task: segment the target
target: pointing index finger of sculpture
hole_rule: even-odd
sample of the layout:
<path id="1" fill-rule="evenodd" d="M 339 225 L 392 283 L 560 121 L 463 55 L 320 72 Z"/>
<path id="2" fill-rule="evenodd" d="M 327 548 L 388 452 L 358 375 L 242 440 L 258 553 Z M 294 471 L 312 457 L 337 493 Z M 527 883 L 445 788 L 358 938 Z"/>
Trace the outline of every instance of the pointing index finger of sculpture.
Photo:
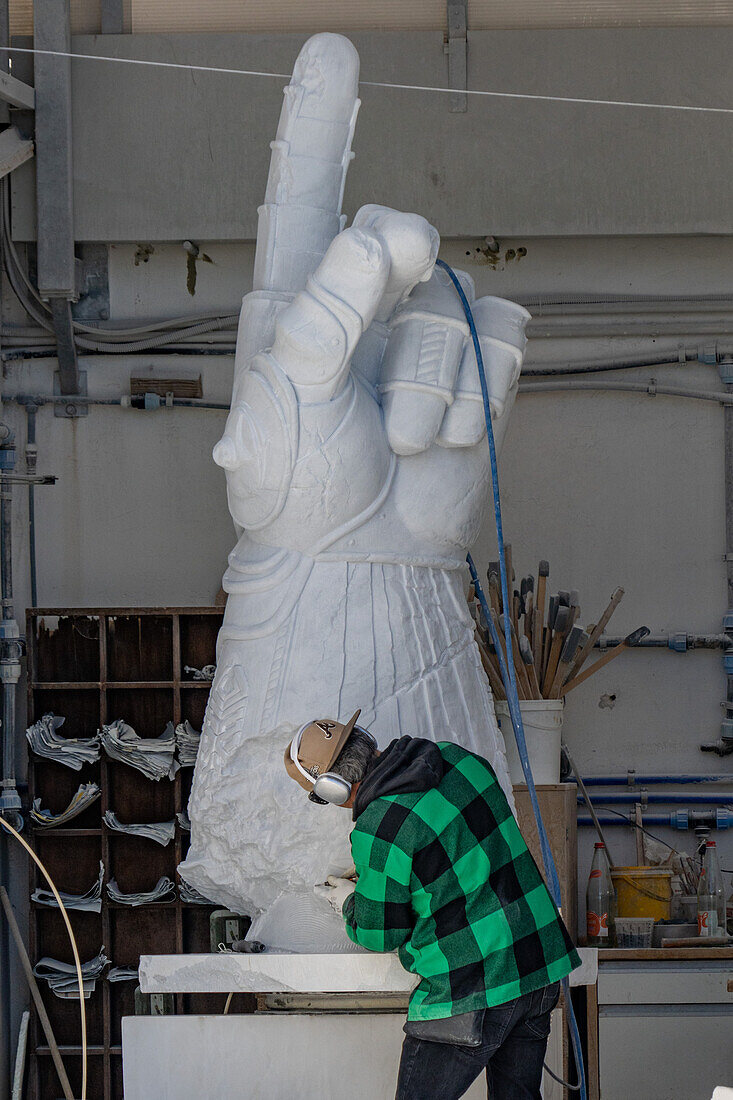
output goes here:
<path id="1" fill-rule="evenodd" d="M 313 36 L 304 45 L 296 61 L 291 82 L 286 88 L 277 134 L 274 141 L 264 205 L 260 209 L 253 289 L 293 294 L 304 288 L 308 276 L 313 273 L 342 226 L 340 214 L 347 168 L 352 158 L 351 144 L 360 102 L 358 98 L 359 57 L 351 41 L 340 35 L 326 33 Z"/>

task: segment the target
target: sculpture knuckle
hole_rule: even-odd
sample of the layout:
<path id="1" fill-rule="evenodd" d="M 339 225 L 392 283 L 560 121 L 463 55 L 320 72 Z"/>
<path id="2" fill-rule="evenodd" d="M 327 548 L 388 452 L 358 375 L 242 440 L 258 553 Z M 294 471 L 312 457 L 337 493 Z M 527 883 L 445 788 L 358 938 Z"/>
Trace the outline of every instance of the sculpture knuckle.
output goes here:
<path id="1" fill-rule="evenodd" d="M 295 385 L 302 386 L 322 384 L 329 381 L 339 372 L 347 357 L 349 340 L 344 326 L 334 312 L 308 292 L 304 292 L 282 312 L 277 322 L 272 354 Z"/>

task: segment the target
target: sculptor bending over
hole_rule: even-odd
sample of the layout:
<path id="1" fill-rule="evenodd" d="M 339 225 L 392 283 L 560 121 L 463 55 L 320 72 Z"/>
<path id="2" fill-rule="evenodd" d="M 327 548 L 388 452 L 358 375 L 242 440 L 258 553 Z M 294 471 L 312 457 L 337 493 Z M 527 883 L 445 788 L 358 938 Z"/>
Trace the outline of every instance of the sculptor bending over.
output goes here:
<path id="1" fill-rule="evenodd" d="M 451 742 L 404 736 L 392 741 L 381 754 L 371 733 L 355 724 L 359 711 L 346 724 L 320 719 L 302 726 L 284 754 L 287 773 L 318 803 L 330 802 L 352 811 L 353 879 L 330 877 L 326 886 L 317 889 L 343 917 L 349 938 L 366 949 L 382 952 L 396 950 L 404 967 L 421 979 L 410 998 L 396 1100 L 458 1100 L 484 1070 L 491 1100 L 541 1100 L 540 1088 L 552 1008 L 558 1001 L 561 980 L 581 962 L 488 761 Z"/>
<path id="2" fill-rule="evenodd" d="M 217 670 L 204 725 L 190 804 L 193 843 L 181 874 L 205 895 L 236 910 L 261 915 L 258 938 L 291 949 L 315 947 L 312 884 L 348 865 L 348 832 L 336 810 L 310 815 L 280 780 L 279 762 L 304 712 L 350 713 L 357 705 L 386 739 L 412 729 L 431 739 L 449 740 L 487 755 L 511 803 L 507 765 L 464 594 L 465 554 L 476 538 L 489 495 L 486 429 L 476 364 L 459 299 L 445 274 L 435 269 L 439 235 L 423 217 L 374 205 L 363 206 L 348 229 L 339 214 L 357 112 L 358 55 L 346 38 L 324 33 L 309 40 L 300 53 L 284 99 L 259 226 L 253 292 L 245 297 L 240 321 L 231 412 L 213 457 L 226 471 L 228 500 L 239 538 L 223 581 L 229 598 L 217 648 Z M 475 315 L 486 366 L 498 446 L 517 392 L 527 312 L 509 301 L 474 297 L 470 277 L 460 276 Z M 320 947 L 349 948 L 336 922 Z"/>

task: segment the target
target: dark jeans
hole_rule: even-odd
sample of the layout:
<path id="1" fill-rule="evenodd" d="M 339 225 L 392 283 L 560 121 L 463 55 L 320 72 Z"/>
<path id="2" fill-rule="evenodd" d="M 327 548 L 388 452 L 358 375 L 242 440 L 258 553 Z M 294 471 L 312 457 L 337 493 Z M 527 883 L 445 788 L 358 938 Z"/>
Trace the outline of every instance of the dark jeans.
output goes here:
<path id="1" fill-rule="evenodd" d="M 559 998 L 560 984 L 556 983 L 502 1005 L 485 1010 L 481 1045 L 474 1047 L 437 1043 L 406 1037 L 403 1044 L 396 1096 L 397 1100 L 459 1100 L 482 1071 L 486 1071 L 488 1100 L 541 1100 L 540 1089 L 546 1048 L 550 1030 L 550 1015 Z"/>

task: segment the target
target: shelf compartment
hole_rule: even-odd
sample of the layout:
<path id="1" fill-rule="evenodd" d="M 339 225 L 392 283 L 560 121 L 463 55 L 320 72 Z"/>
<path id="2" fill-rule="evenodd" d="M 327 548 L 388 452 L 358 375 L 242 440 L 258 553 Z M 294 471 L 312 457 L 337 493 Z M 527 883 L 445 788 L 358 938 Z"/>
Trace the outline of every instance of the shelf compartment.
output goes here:
<path id="1" fill-rule="evenodd" d="M 29 725 L 49 713 L 65 719 L 64 723 L 57 731 L 57 736 L 69 738 L 91 738 L 98 732 L 100 725 L 100 691 L 97 685 L 89 688 L 70 688 L 58 686 L 33 687 L 33 709 L 29 713 Z"/>
<path id="2" fill-rule="evenodd" d="M 206 617 L 187 615 L 181 615 L 179 619 L 181 666 L 179 673 L 181 680 L 187 682 L 202 682 L 192 681 L 191 675 L 184 671 L 185 665 L 200 669 L 207 665 L 216 664 L 216 642 L 223 615 Z"/>
<path id="3" fill-rule="evenodd" d="M 62 1090 L 51 1058 L 43 1051 L 37 1059 L 34 1066 L 37 1083 L 37 1095 L 44 1100 L 51 1100 L 62 1096 Z M 105 1054 L 103 1050 L 96 1051 L 90 1050 L 92 1057 L 88 1059 L 88 1075 L 87 1096 L 91 1098 L 100 1098 L 105 1095 L 104 1084 L 105 1058 L 93 1056 Z M 81 1054 L 77 1055 L 66 1052 L 62 1045 L 61 1052 L 74 1096 L 81 1096 Z"/>
<path id="4" fill-rule="evenodd" d="M 125 823 L 141 823 L 157 821 L 169 821 L 175 819 L 175 784 L 165 777 L 157 781 L 148 778 L 136 769 L 120 762 L 114 761 L 107 764 L 108 786 L 108 808 L 117 814 L 118 818 Z M 118 837 L 124 838 L 125 834 L 121 834 L 108 830 L 107 834 L 110 844 Z M 160 847 L 151 841 L 144 841 L 155 847 Z"/>
<path id="5" fill-rule="evenodd" d="M 115 878 L 122 893 L 147 892 L 153 889 L 160 878 L 165 875 L 175 882 L 175 872 L 176 862 L 174 841 L 164 847 L 147 838 L 111 832 L 109 836 L 109 878 Z M 115 965 L 124 965 L 116 958 Z M 112 903 L 108 898 L 108 903 L 111 907 Z"/>
<path id="6" fill-rule="evenodd" d="M 100 619 L 95 615 L 79 615 L 71 616 L 61 614 L 38 616 L 34 622 L 34 648 L 36 656 L 35 681 L 60 682 L 98 681 L 100 677 L 100 649 L 99 645 Z"/>
<path id="7" fill-rule="evenodd" d="M 173 621 L 170 615 L 108 615 L 106 623 L 106 676 L 109 681 L 157 681 L 170 679 L 173 659 Z"/>
<path id="8" fill-rule="evenodd" d="M 174 692 L 170 688 L 146 687 L 133 691 L 116 688 L 108 688 L 106 692 L 108 723 L 121 719 L 131 726 L 140 738 L 154 738 L 162 734 L 168 722 L 174 720 L 175 712 Z"/>
<path id="9" fill-rule="evenodd" d="M 100 785 L 100 763 L 84 765 L 81 770 L 77 771 L 55 761 L 51 761 L 34 755 L 34 798 L 40 798 L 42 808 L 58 814 L 68 806 L 80 785 L 93 781 Z M 70 820 L 69 825 L 73 822 L 74 830 L 62 826 L 46 828 L 31 824 L 33 835 L 38 838 L 54 835 L 77 835 L 89 829 L 101 830 L 101 800 L 98 798 L 80 814 Z"/>

